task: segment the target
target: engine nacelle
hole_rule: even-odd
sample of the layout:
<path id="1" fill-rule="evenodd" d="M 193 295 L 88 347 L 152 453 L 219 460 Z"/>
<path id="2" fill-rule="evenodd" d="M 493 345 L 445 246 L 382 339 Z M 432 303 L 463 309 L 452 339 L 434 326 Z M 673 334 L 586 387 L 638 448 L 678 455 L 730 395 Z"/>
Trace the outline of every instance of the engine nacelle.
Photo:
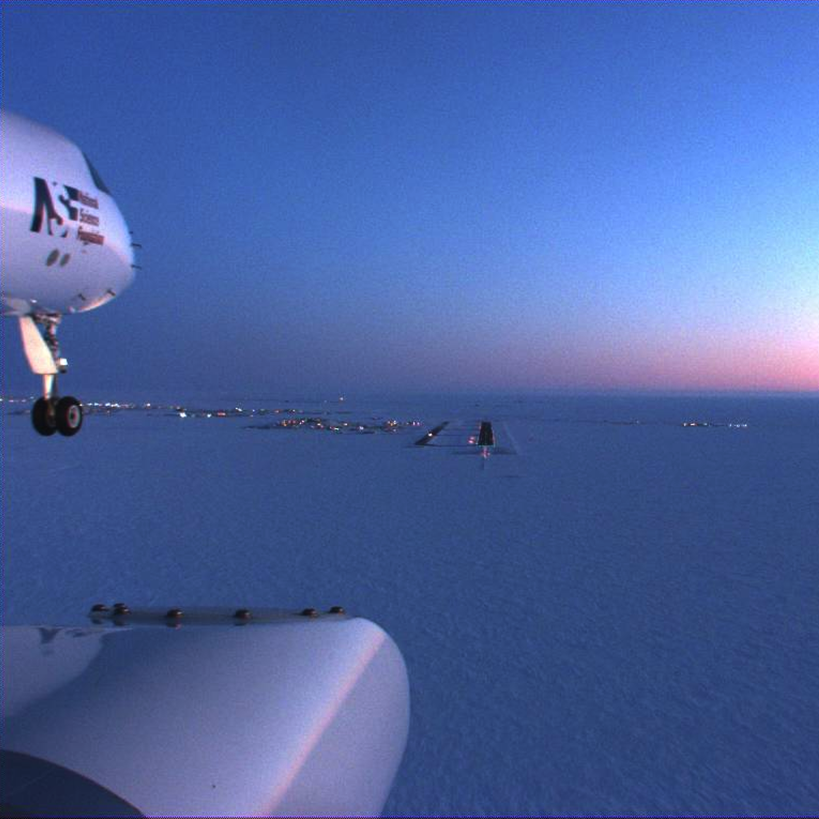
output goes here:
<path id="1" fill-rule="evenodd" d="M 409 693 L 405 663 L 393 640 L 374 623 L 331 609 L 331 613 L 264 611 L 131 611 L 121 606 L 95 612 L 88 627 L 7 626 L 2 629 L 3 690 L 0 735 L 1 812 L 6 815 L 259 816 L 377 815 L 383 807 L 405 748 L 409 717 Z"/>

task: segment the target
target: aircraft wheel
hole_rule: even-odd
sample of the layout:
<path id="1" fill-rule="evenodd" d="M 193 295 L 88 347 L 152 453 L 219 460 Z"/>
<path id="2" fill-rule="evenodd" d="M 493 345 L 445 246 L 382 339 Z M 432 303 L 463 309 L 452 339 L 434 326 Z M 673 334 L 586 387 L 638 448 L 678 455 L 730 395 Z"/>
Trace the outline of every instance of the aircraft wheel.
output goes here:
<path id="1" fill-rule="evenodd" d="M 55 412 L 57 429 L 64 436 L 72 436 L 79 432 L 83 422 L 83 412 L 80 403 L 76 398 L 70 396 L 66 396 L 59 399 L 57 403 Z"/>
<path id="2" fill-rule="evenodd" d="M 57 430 L 57 426 L 54 408 L 49 400 L 42 398 L 38 398 L 35 402 L 32 408 L 31 415 L 32 423 L 36 431 L 43 436 L 49 436 L 54 434 Z"/>

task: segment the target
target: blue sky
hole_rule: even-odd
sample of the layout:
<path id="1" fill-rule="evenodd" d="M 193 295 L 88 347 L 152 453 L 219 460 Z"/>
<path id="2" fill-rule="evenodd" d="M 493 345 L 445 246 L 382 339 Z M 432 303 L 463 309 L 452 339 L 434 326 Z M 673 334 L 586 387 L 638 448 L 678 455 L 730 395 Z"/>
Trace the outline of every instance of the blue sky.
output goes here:
<path id="1" fill-rule="evenodd" d="M 2 0 L 2 105 L 48 124 L 75 140 L 97 164 L 143 249 L 136 284 L 108 308 L 65 320 L 60 336 L 73 367 L 64 389 L 171 390 L 193 387 L 251 393 L 532 389 L 819 389 L 819 4 L 808 2 L 434 2 L 412 3 L 26 2 Z M 13 321 L 3 322 L 3 361 L 8 387 L 37 386 L 23 364 Z"/>

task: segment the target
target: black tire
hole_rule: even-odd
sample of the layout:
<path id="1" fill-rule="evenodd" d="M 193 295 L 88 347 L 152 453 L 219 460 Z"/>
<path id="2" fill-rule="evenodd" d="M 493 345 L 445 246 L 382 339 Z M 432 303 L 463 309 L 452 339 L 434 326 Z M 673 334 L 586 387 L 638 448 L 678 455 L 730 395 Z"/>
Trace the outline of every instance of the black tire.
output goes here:
<path id="1" fill-rule="evenodd" d="M 31 418 L 34 428 L 40 435 L 47 436 L 53 435 L 57 431 L 56 420 L 54 409 L 46 398 L 40 398 L 35 401 L 31 411 Z"/>
<path id="2" fill-rule="evenodd" d="M 83 422 L 83 412 L 79 401 L 75 398 L 71 396 L 66 396 L 59 399 L 57 403 L 55 412 L 57 429 L 64 436 L 72 436 L 79 432 Z"/>

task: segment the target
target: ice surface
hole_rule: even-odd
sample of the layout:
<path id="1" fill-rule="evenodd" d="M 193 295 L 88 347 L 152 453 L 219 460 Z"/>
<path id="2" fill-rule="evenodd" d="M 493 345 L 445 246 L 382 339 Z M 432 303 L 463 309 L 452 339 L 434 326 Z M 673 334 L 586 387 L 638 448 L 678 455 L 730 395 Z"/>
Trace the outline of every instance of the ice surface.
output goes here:
<path id="1" fill-rule="evenodd" d="M 3 600 L 5 621 L 75 624 L 95 601 L 123 600 L 133 605 L 324 607 L 338 603 L 383 625 L 400 645 L 408 664 L 413 698 L 410 744 L 386 812 L 397 815 L 586 814 L 817 814 L 819 798 L 819 401 L 806 399 L 552 398 L 457 398 L 344 402 L 350 418 L 420 418 L 430 427 L 444 420 L 491 420 L 516 455 L 457 458 L 452 450 L 413 446 L 418 430 L 355 436 L 305 430 L 251 430 L 242 419 L 184 419 L 140 412 L 90 418 L 76 439 L 38 438 L 24 416 L 3 416 Z M 748 428 L 681 428 L 685 420 L 749 423 Z"/>

